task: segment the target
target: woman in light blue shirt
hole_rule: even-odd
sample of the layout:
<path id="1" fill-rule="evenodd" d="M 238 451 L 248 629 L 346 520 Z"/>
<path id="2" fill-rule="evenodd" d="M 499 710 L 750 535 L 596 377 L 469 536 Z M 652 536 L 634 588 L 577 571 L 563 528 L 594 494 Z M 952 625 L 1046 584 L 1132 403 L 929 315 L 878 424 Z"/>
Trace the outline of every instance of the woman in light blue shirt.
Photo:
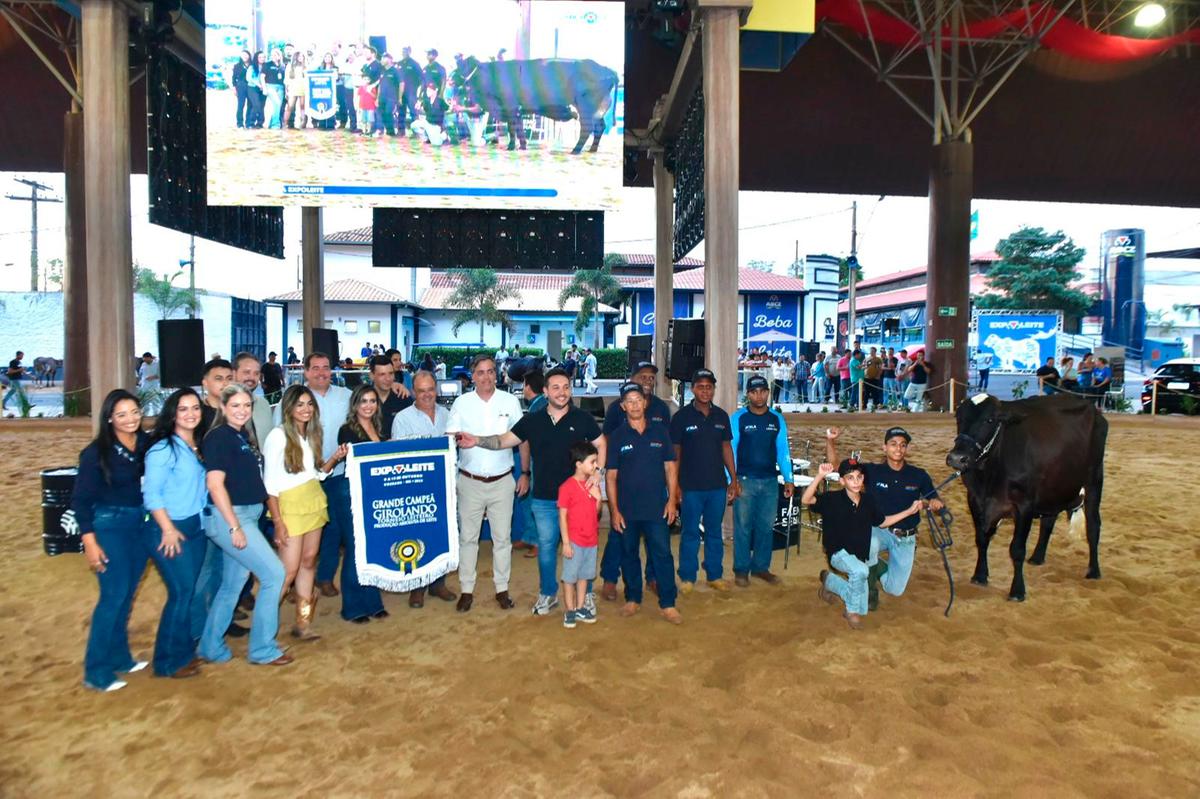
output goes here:
<path id="1" fill-rule="evenodd" d="M 171 394 L 160 412 L 144 462 L 143 498 L 145 507 L 152 517 L 146 526 L 147 545 L 166 585 L 168 596 L 159 624 L 152 666 L 157 675 L 178 678 L 195 676 L 200 671 L 190 631 L 191 602 L 207 545 L 200 514 L 207 501 L 206 472 L 200 457 L 195 432 L 202 418 L 200 396 L 189 387 Z"/>

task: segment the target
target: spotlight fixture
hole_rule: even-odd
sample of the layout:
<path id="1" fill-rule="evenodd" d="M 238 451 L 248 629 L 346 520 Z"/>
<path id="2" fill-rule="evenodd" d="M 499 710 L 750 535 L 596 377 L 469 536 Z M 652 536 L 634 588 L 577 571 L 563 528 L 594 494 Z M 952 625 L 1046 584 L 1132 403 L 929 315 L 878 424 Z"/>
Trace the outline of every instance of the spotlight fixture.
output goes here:
<path id="1" fill-rule="evenodd" d="M 1166 11 L 1164 7 L 1158 3 L 1154 2 L 1150 2 L 1142 6 L 1135 15 L 1134 24 L 1136 27 L 1145 29 L 1155 27 L 1161 24 L 1166 18 Z"/>

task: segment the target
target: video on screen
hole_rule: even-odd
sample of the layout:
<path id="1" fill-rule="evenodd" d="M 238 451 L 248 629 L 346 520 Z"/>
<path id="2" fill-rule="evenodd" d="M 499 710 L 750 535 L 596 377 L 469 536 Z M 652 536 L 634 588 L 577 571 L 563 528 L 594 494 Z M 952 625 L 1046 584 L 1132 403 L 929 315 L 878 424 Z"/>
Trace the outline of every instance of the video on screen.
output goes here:
<path id="1" fill-rule="evenodd" d="M 611 209 L 616 206 L 623 175 L 624 93 L 624 3 L 547 0 L 383 0 L 207 0 L 206 11 L 206 66 L 207 203 L 211 205 L 275 205 L 546 209 Z"/>

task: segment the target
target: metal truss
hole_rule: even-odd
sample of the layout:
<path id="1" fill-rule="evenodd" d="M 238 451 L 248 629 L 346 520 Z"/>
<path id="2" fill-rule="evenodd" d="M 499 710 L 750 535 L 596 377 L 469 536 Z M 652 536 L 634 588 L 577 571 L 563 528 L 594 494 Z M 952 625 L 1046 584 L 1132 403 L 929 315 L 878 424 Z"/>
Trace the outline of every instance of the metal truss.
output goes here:
<path id="1" fill-rule="evenodd" d="M 0 16 L 29 47 L 41 62 L 72 98 L 73 107 L 81 108 L 83 104 L 80 88 L 79 56 L 78 51 L 80 30 L 77 20 L 68 14 L 64 14 L 51 3 L 13 0 L 3 0 L 0 4 Z M 49 44 L 62 52 L 66 62 L 69 80 L 34 37 L 35 33 L 47 40 Z"/>

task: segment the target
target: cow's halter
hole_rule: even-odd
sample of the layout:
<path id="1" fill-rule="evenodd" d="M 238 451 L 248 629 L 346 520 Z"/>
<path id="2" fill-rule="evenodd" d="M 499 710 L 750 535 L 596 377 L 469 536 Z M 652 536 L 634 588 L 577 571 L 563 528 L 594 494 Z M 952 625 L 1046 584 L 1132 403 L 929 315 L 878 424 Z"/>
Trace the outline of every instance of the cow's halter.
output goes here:
<path id="1" fill-rule="evenodd" d="M 964 439 L 970 443 L 977 451 L 975 462 L 978 463 L 984 459 L 996 441 L 1003 426 L 1003 422 L 999 421 L 991 437 L 988 441 L 986 445 L 981 446 L 972 436 L 964 433 L 959 435 L 959 438 Z"/>

